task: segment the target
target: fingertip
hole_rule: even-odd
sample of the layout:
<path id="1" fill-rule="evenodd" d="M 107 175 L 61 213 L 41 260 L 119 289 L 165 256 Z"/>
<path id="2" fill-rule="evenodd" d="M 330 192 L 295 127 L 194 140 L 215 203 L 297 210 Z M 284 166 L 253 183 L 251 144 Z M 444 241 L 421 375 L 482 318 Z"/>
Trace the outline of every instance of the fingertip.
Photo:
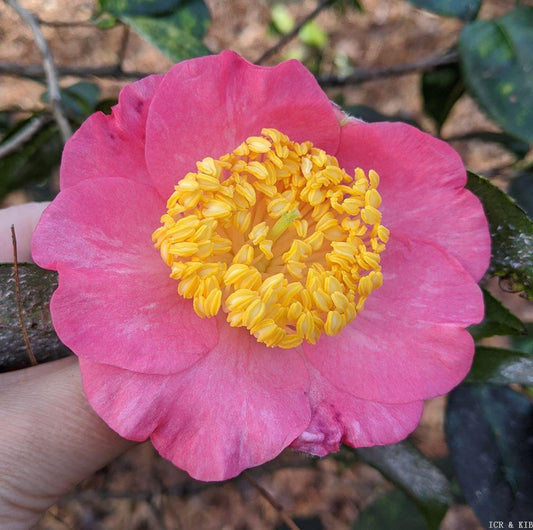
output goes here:
<path id="1" fill-rule="evenodd" d="M 18 262 L 32 262 L 31 251 L 31 240 L 33 232 L 39 220 L 44 209 L 48 206 L 49 202 L 32 202 L 21 205 L 13 206 L 0 210 L 0 263 L 13 263 L 13 247 L 11 226 L 14 226 L 16 236 L 17 248 L 17 258 Z"/>

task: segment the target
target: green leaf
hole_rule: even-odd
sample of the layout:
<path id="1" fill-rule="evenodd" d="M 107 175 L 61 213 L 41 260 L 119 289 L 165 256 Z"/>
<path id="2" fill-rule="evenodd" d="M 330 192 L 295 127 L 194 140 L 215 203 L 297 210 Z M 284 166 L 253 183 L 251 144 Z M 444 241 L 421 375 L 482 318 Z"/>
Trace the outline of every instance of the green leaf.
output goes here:
<path id="1" fill-rule="evenodd" d="M 317 24 L 315 20 L 312 20 L 304 25 L 300 30 L 298 34 L 299 38 L 302 42 L 308 46 L 313 47 L 319 50 L 323 50 L 327 46 L 328 40 L 328 36 L 326 32 Z"/>
<path id="2" fill-rule="evenodd" d="M 295 26 L 294 18 L 288 8 L 283 4 L 278 3 L 274 4 L 271 10 L 271 18 L 272 24 L 274 29 L 281 34 L 286 34 L 293 30 Z"/>
<path id="3" fill-rule="evenodd" d="M 357 449 L 356 453 L 368 464 L 380 471 L 387 479 L 400 489 L 413 501 L 423 514 L 430 529 L 437 529 L 452 500 L 452 495 L 449 482 L 440 470 L 421 453 L 408 442 L 401 442 L 397 444 Z"/>
<path id="4" fill-rule="evenodd" d="M 514 9 L 501 18 L 493 21 L 478 21 L 463 28 L 459 40 L 459 48 L 460 58 L 467 86 L 470 93 L 490 117 L 494 120 L 505 130 L 529 143 L 533 143 L 533 52 L 533 7 L 524 6 Z"/>
<path id="5" fill-rule="evenodd" d="M 492 242 L 492 254 L 489 272 L 508 280 L 513 291 L 524 291 L 529 298 L 533 300 L 533 224 L 522 209 L 507 195 L 487 180 L 469 171 L 468 176 L 467 188 L 480 198 L 489 222 Z"/>
<path id="6" fill-rule="evenodd" d="M 497 299 L 492 296 L 489 292 L 483 289 L 484 302 L 485 306 L 485 315 L 483 321 L 476 325 L 471 326 L 467 329 L 476 340 L 497 335 L 517 335 L 525 333 L 525 327 L 521 320 L 517 317 Z"/>
<path id="7" fill-rule="evenodd" d="M 4 197 L 8 192 L 20 188 L 28 183 L 43 180 L 59 165 L 63 145 L 57 127 L 50 124 L 39 132 L 19 149 L 5 157 L 0 159 L 0 199 Z"/>
<path id="8" fill-rule="evenodd" d="M 490 347 L 478 346 L 476 349 L 473 365 L 466 379 L 467 382 L 474 383 L 487 383 L 505 385 L 512 383 L 526 385 L 533 385 L 533 356 L 526 353 L 504 349 Z"/>
<path id="9" fill-rule="evenodd" d="M 125 15 L 143 15 L 148 16 L 171 12 L 181 4 L 183 0 L 99 0 L 99 4 L 100 10 L 110 13 L 118 17 Z"/>
<path id="10" fill-rule="evenodd" d="M 465 89 L 464 82 L 458 63 L 442 65 L 433 70 L 423 74 L 421 80 L 424 111 L 435 121 L 439 133 L 445 121 L 454 105 L 462 95 Z"/>
<path id="11" fill-rule="evenodd" d="M 530 219 L 533 219 L 533 166 L 523 171 L 519 172 L 517 176 L 511 180 L 509 188 L 509 195 L 514 198 L 516 202 L 528 215 Z"/>
<path id="12" fill-rule="evenodd" d="M 191 0 L 182 2 L 178 8 L 170 14 L 156 17 L 138 16 L 122 16 L 122 20 L 129 25 L 142 37 L 155 46 L 172 60 L 177 62 L 190 58 L 205 55 L 210 53 L 209 49 L 202 42 L 210 22 L 210 14 L 203 0 Z"/>
<path id="13" fill-rule="evenodd" d="M 424 518 L 407 496 L 398 490 L 393 490 L 381 496 L 362 511 L 357 519 L 352 526 L 352 530 L 391 530 L 399 528 L 399 522 L 401 522 L 403 528 L 408 528 L 411 530 L 426 530 L 427 526 Z"/>
<path id="14" fill-rule="evenodd" d="M 104 30 L 114 28 L 118 21 L 117 18 L 109 13 L 101 13 L 95 20 L 96 25 L 99 29 Z"/>
<path id="15" fill-rule="evenodd" d="M 441 15 L 460 18 L 461 20 L 468 21 L 475 19 L 481 6 L 482 0 L 408 0 L 414 5 Z"/>
<path id="16" fill-rule="evenodd" d="M 533 356 L 533 322 L 529 322 L 525 323 L 526 334 L 522 336 L 515 336 L 511 337 L 511 343 L 513 347 L 525 353 L 532 354 Z"/>
<path id="17" fill-rule="evenodd" d="M 63 108 L 69 117 L 74 119 L 80 122 L 87 118 L 94 110 L 98 102 L 100 95 L 100 89 L 95 83 L 82 81 L 65 88 L 61 88 L 61 96 Z M 40 98 L 45 102 L 49 102 L 49 93 L 47 89 Z"/>
<path id="18" fill-rule="evenodd" d="M 505 528 L 519 528 L 517 521 L 530 520 L 533 512 L 533 403 L 525 397 L 504 386 L 476 385 L 462 384 L 449 394 L 445 428 L 447 440 L 459 484 L 466 499 L 485 528 L 489 527 L 490 521 L 505 521 Z"/>

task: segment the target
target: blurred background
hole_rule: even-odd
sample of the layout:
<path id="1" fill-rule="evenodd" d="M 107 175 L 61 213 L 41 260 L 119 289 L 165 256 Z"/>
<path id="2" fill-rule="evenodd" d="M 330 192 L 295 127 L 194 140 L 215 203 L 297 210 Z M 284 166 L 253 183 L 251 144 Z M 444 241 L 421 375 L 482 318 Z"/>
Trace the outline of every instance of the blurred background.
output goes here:
<path id="1" fill-rule="evenodd" d="M 122 2 L 75 0 L 21 0 L 21 5 L 36 16 L 58 70 L 65 114 L 73 131 L 94 110 L 108 112 L 123 85 L 149 73 L 164 73 L 177 59 L 231 48 L 252 62 L 271 65 L 288 58 L 299 58 L 318 78 L 330 97 L 353 115 L 372 122 L 384 119 L 408 121 L 450 142 L 459 152 L 468 168 L 507 190 L 520 172 L 516 196 L 522 196 L 524 208 L 531 207 L 531 196 L 520 192 L 525 181 L 531 183 L 531 156 L 527 139 L 509 135 L 479 107 L 465 87 L 458 65 L 456 44 L 468 18 L 444 16 L 401 0 L 322 1 L 306 0 L 287 2 L 232 0 L 192 1 L 174 34 L 163 36 L 138 15 L 120 12 Z M 288 450 L 274 461 L 221 485 L 197 482 L 156 455 L 150 444 L 142 444 L 89 479 L 49 510 L 36 529 L 250 529 L 289 528 L 292 523 L 304 529 L 423 528 L 431 527 L 446 530 L 484 528 L 457 485 L 444 432 L 446 396 L 428 402 L 422 422 L 409 441 L 449 481 L 451 496 L 444 501 L 431 488 L 431 473 L 427 485 L 430 501 L 439 504 L 440 516 L 425 515 L 407 498 L 409 477 L 404 478 L 405 488 L 395 488 L 402 478 L 385 476 L 367 463 L 373 458 L 347 449 L 322 460 Z M 51 200 L 58 190 L 58 167 L 63 139 L 50 111 L 50 96 L 33 32 L 10 5 L 0 2 L 0 204 L 4 207 L 33 200 Z M 517 295 L 506 293 L 493 281 L 489 286 L 492 292 L 525 321 L 533 321 L 531 305 Z M 478 19 L 497 19 L 523 3 L 512 0 L 483 0 Z M 508 338 L 492 338 L 484 345 L 509 347 Z M 22 133 L 27 135 L 12 148 L 8 143 Z"/>

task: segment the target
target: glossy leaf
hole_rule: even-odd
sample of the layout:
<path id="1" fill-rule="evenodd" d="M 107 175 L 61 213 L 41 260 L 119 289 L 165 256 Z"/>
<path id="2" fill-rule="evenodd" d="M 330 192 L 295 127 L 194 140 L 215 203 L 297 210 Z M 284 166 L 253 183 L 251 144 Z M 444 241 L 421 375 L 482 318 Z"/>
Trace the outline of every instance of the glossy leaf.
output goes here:
<path id="1" fill-rule="evenodd" d="M 275 3 L 271 10 L 271 20 L 273 28 L 276 31 L 281 34 L 286 34 L 293 30 L 295 26 L 295 22 L 294 18 L 289 10 L 286 5 L 279 3 Z"/>
<path id="2" fill-rule="evenodd" d="M 391 482 L 405 493 L 415 503 L 422 513 L 431 529 L 436 529 L 444 516 L 452 499 L 450 484 L 441 471 L 419 451 L 407 442 L 401 442 L 393 445 L 357 449 L 357 453 L 365 462 L 378 470 Z"/>
<path id="3" fill-rule="evenodd" d="M 181 4 L 183 0 L 99 0 L 99 6 L 102 11 L 108 12 L 118 17 L 125 15 L 143 15 L 147 16 L 167 13 L 173 10 Z"/>
<path id="4" fill-rule="evenodd" d="M 467 382 L 476 383 L 486 383 L 506 385 L 512 383 L 526 385 L 533 385 L 533 355 L 521 352 L 504 349 L 481 346 L 477 346 L 473 365 L 466 379 Z"/>
<path id="5" fill-rule="evenodd" d="M 63 108 L 69 117 L 81 122 L 86 118 L 94 111 L 100 96 L 100 88 L 95 83 L 83 81 L 61 89 L 61 96 Z M 48 90 L 43 93 L 41 97 L 43 101 L 49 102 L 49 95 Z"/>
<path id="6" fill-rule="evenodd" d="M 521 336 L 515 336 L 511 337 L 511 342 L 512 346 L 522 352 L 533 355 L 533 322 L 527 322 L 525 325 L 526 330 L 526 334 Z"/>
<path id="7" fill-rule="evenodd" d="M 0 159 L 0 200 L 9 192 L 22 187 L 31 182 L 41 181 L 49 175 L 59 164 L 63 145 L 57 127 L 49 124 L 16 151 Z"/>
<path id="8" fill-rule="evenodd" d="M 525 328 L 521 320 L 517 317 L 498 300 L 491 295 L 488 291 L 483 290 L 485 309 L 485 316 L 482 322 L 476 325 L 471 326 L 467 329 L 476 340 L 497 335 L 515 335 L 525 333 Z"/>
<path id="9" fill-rule="evenodd" d="M 122 20 L 129 25 L 142 37 L 162 51 L 167 57 L 176 62 L 190 58 L 205 55 L 210 53 L 207 47 L 203 44 L 202 40 L 207 30 L 210 20 L 209 12 L 203 0 L 190 0 L 181 3 L 179 7 L 171 13 L 167 15 L 150 17 L 146 16 L 123 16 Z"/>
<path id="10" fill-rule="evenodd" d="M 313 20 L 305 24 L 301 29 L 298 34 L 299 39 L 308 46 L 316 48 L 318 50 L 323 50 L 326 46 L 328 42 L 328 36 L 326 32 Z"/>
<path id="11" fill-rule="evenodd" d="M 465 21 L 473 20 L 476 16 L 481 6 L 482 0 L 408 0 L 414 5 L 441 15 L 455 17 L 459 18 Z"/>
<path id="12" fill-rule="evenodd" d="M 509 195 L 514 198 L 517 203 L 528 215 L 530 219 L 533 219 L 533 167 L 531 167 L 526 170 L 519 173 L 511 182 L 509 189 Z"/>
<path id="13" fill-rule="evenodd" d="M 464 82 L 458 63 L 443 65 L 423 74 L 421 80 L 424 110 L 435 122 L 439 132 L 454 105 L 462 95 L 465 89 Z"/>
<path id="14" fill-rule="evenodd" d="M 490 272 L 508 280 L 513 291 L 524 291 L 529 298 L 533 300 L 533 223 L 508 195 L 493 185 L 487 180 L 469 171 L 467 187 L 480 198 L 489 222 L 492 242 L 492 252 Z"/>
<path id="15" fill-rule="evenodd" d="M 381 529 L 386 530 L 398 528 L 400 521 L 403 528 L 407 528 L 411 530 L 426 530 L 427 526 L 424 518 L 407 496 L 398 490 L 385 493 L 363 510 L 352 526 L 352 530 L 372 530 Z"/>
<path id="16" fill-rule="evenodd" d="M 513 10 L 500 19 L 478 21 L 463 28 L 459 41 L 460 58 L 468 90 L 486 112 L 493 119 L 505 130 L 529 143 L 533 143 L 533 52 L 533 7 L 522 6 Z"/>
<path id="17" fill-rule="evenodd" d="M 459 484 L 465 497 L 484 526 L 488 529 L 490 521 L 505 521 L 505 528 L 518 527 L 517 521 L 531 520 L 533 512 L 533 404 L 530 400 L 506 387 L 471 385 L 461 385 L 449 395 L 446 423 L 446 435 Z"/>

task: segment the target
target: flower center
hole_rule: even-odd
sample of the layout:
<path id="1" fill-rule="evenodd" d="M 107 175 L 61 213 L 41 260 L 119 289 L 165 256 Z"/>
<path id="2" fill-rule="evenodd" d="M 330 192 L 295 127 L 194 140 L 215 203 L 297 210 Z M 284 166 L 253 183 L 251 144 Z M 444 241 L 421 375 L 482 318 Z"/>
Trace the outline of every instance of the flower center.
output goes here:
<path id="1" fill-rule="evenodd" d="M 168 212 L 161 217 L 162 226 L 154 232 L 153 239 L 164 261 L 171 269 L 171 277 L 179 281 L 177 290 L 180 295 L 193 301 L 194 310 L 201 317 L 212 317 L 223 309 L 231 326 L 244 326 L 259 341 L 273 347 L 293 348 L 305 340 L 313 345 L 324 331 L 327 335 L 336 335 L 362 310 L 366 299 L 383 281 L 380 264 L 380 254 L 385 248 L 389 232 L 381 223 L 380 198 L 377 188 L 380 177 L 371 169 L 367 175 L 358 167 L 353 178 L 340 168 L 336 158 L 313 146 L 311 142 L 295 143 L 276 129 L 263 129 L 261 135 L 250 137 L 233 151 L 217 160 L 209 157 L 197 163 L 197 172 L 187 174 L 177 184 L 167 203 Z"/>

